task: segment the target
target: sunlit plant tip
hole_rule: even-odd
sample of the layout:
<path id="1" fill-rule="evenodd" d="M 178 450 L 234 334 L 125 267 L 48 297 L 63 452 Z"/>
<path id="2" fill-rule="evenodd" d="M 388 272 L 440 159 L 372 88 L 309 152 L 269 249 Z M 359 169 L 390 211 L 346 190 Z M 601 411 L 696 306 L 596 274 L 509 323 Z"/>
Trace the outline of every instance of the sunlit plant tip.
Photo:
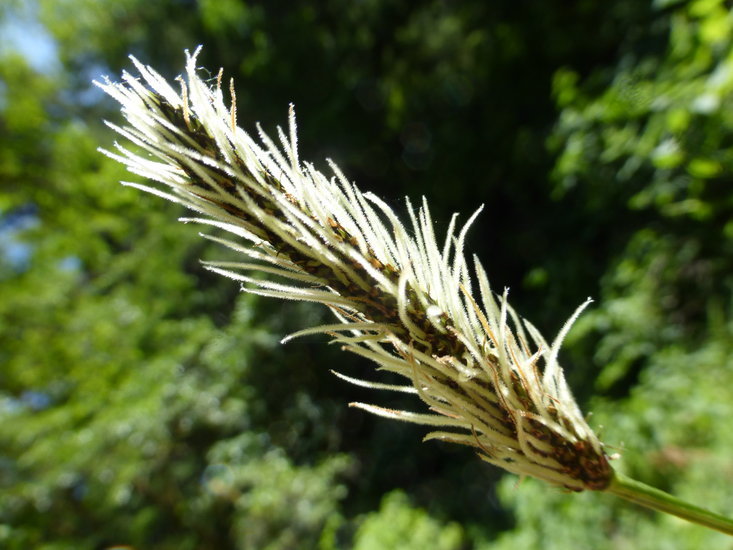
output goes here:
<path id="1" fill-rule="evenodd" d="M 361 403 L 351 405 L 381 416 L 433 427 L 425 437 L 474 447 L 483 460 L 520 475 L 535 477 L 570 490 L 605 489 L 613 475 L 602 446 L 577 406 L 558 363 L 558 349 L 569 327 L 588 302 L 580 306 L 552 344 L 548 344 L 536 328 L 516 314 L 507 302 L 507 291 L 496 297 L 478 258 L 472 258 L 472 270 L 464 254 L 465 235 L 481 208 L 459 229 L 455 215 L 439 244 L 425 198 L 418 209 L 407 201 L 408 224 L 403 223 L 388 205 L 372 194 L 361 192 L 332 162 L 330 177 L 298 157 L 295 115 L 291 106 L 288 133 L 279 128 L 274 141 L 259 128 L 257 140 L 236 125 L 236 99 L 231 82 L 229 106 L 225 101 L 221 72 L 215 81 L 203 81 L 196 66 L 197 52 L 187 56 L 186 77 L 174 85 L 132 57 L 139 76 L 124 73 L 120 84 L 108 80 L 98 85 L 121 104 L 126 126 L 106 123 L 127 141 L 104 153 L 156 184 L 124 183 L 183 205 L 199 215 L 185 219 L 227 231 L 232 237 L 205 236 L 242 254 L 242 262 L 207 262 L 205 268 L 241 282 L 243 291 L 265 296 L 322 303 L 332 310 L 337 322 L 301 331 L 285 339 L 325 332 L 345 349 L 377 363 L 381 369 L 402 375 L 409 383 L 397 386 L 340 375 L 342 379 L 370 388 L 415 393 L 428 407 L 424 412 L 410 412 Z"/>

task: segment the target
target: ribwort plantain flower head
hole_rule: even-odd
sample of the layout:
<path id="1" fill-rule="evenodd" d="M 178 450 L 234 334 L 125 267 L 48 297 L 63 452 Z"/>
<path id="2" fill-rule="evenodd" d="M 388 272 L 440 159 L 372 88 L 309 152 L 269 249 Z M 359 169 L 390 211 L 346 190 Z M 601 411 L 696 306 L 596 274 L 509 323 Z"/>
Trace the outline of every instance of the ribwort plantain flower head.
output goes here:
<path id="1" fill-rule="evenodd" d="M 124 73 L 119 84 L 108 80 L 97 85 L 120 103 L 127 125 L 107 124 L 139 150 L 120 144 L 104 154 L 125 164 L 130 171 L 156 184 L 125 183 L 185 206 L 198 214 L 186 219 L 225 230 L 232 238 L 203 236 L 241 253 L 242 262 L 205 263 L 207 269 L 241 282 L 243 291 L 265 296 L 322 303 L 334 313 L 335 323 L 305 329 L 284 339 L 324 332 L 349 351 L 376 362 L 381 369 L 402 375 L 409 383 L 396 386 L 337 374 L 345 380 L 369 388 L 414 393 L 428 408 L 423 412 L 392 410 L 360 402 L 352 405 L 384 417 L 432 426 L 425 439 L 436 439 L 474 447 L 482 459 L 516 474 L 535 477 L 569 490 L 606 489 L 613 475 L 601 444 L 576 405 L 558 362 L 558 350 L 565 334 L 588 301 L 575 311 L 552 344 L 508 305 L 506 292 L 496 296 L 477 257 L 469 264 L 464 255 L 464 240 L 478 209 L 460 229 L 454 214 L 445 237 L 438 241 L 426 200 L 416 209 L 407 201 L 409 224 L 403 223 L 388 205 L 372 194 L 362 192 L 330 162 L 331 177 L 299 158 L 294 114 L 291 106 L 288 133 L 280 129 L 275 142 L 258 127 L 257 140 L 237 126 L 233 82 L 226 105 L 221 73 L 215 81 L 205 81 L 197 74 L 196 53 L 187 56 L 186 76 L 173 86 L 154 70 L 131 58 L 140 76 Z"/>

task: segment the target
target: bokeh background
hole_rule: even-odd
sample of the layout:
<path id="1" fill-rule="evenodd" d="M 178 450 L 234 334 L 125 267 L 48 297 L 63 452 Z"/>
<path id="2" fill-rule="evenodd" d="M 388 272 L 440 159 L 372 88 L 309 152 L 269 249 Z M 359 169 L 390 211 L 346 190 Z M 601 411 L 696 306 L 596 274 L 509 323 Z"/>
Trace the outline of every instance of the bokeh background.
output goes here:
<path id="1" fill-rule="evenodd" d="M 587 295 L 597 300 L 571 332 L 561 358 L 575 393 L 621 469 L 641 480 L 733 516 L 733 357 L 731 294 L 733 282 L 733 20 L 730 1 L 673 1 L 361 0 L 158 0 L 5 0 L 0 8 L 0 547 L 15 550 L 156 549 L 493 550 L 733 548 L 725 536 L 599 494 L 571 494 L 504 474 L 478 460 L 470 450 L 420 441 L 425 429 L 375 418 L 346 406 L 354 400 L 419 410 L 421 403 L 353 387 L 332 376 L 328 369 L 370 378 L 374 368 L 315 337 L 280 346 L 283 335 L 327 318 L 319 308 L 255 298 L 202 269 L 198 261 L 228 254 L 197 237 L 197 228 L 176 223 L 181 209 L 116 183 L 135 178 L 96 151 L 115 140 L 101 120 L 121 121 L 115 104 L 90 84 L 104 74 L 117 79 L 131 53 L 172 79 L 183 71 L 184 49 L 204 45 L 199 61 L 214 77 L 219 67 L 236 80 L 239 124 L 253 131 L 258 120 L 270 132 L 285 121 L 290 101 L 298 108 L 301 155 L 326 171 L 329 157 L 352 179 L 403 212 L 403 197 L 428 197 L 440 233 L 454 211 L 466 218 L 482 203 L 487 206 L 472 231 L 468 247 L 481 257 L 495 288 L 509 287 L 514 306 L 550 338 Z"/>

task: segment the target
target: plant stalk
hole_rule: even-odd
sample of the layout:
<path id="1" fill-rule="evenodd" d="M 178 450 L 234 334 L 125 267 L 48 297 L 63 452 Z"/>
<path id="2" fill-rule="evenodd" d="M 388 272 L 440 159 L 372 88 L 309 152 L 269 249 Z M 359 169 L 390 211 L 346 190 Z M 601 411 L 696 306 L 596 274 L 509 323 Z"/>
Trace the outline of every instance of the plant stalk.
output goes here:
<path id="1" fill-rule="evenodd" d="M 714 529 L 729 535 L 733 536 L 733 520 L 721 515 L 691 504 L 660 490 L 628 477 L 620 473 L 615 472 L 610 484 L 605 491 L 612 494 L 648 508 L 673 515 L 708 528 Z"/>

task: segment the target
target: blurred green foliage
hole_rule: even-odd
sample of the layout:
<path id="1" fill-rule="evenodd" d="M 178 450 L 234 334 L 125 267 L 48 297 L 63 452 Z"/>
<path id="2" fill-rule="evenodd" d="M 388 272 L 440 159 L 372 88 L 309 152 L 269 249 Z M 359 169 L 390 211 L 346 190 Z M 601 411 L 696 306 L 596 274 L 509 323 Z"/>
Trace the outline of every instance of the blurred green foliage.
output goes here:
<path id="1" fill-rule="evenodd" d="M 441 524 L 426 514 L 424 510 L 411 507 L 408 499 L 401 491 L 393 491 L 383 498 L 379 511 L 371 513 L 364 519 L 356 533 L 354 540 L 354 550 L 417 550 L 427 548 L 438 550 L 458 550 L 462 548 L 465 540 L 460 526 L 455 523 Z"/>
<path id="2" fill-rule="evenodd" d="M 563 359 L 574 388 L 624 471 L 693 501 L 733 515 L 730 462 L 733 387 L 731 291 L 733 287 L 733 118 L 733 14 L 723 0 L 670 1 L 424 2 L 312 2 L 41 0 L 38 5 L 13 0 L 0 9 L 0 23 L 22 25 L 22 12 L 40 19 L 56 42 L 58 63 L 42 73 L 10 43 L 0 39 L 0 547 L 12 549 L 99 549 L 120 546 L 163 549 L 384 549 L 721 548 L 722 536 L 597 494 L 569 495 L 530 481 L 502 476 L 464 449 L 420 443 L 421 429 L 375 419 L 345 406 L 352 399 L 417 410 L 418 402 L 349 387 L 328 374 L 329 367 L 370 377 L 373 367 L 313 339 L 280 346 L 281 336 L 327 317 L 308 305 L 276 303 L 239 294 L 235 285 L 201 270 L 198 261 L 228 254 L 198 237 L 196 228 L 174 223 L 181 210 L 115 183 L 133 177 L 95 151 L 113 139 L 99 120 L 120 118 L 111 102 L 90 86 L 90 79 L 127 69 L 129 52 L 172 77 L 182 70 L 183 49 L 205 44 L 200 63 L 213 71 L 220 66 L 237 81 L 240 124 L 250 130 L 258 119 L 268 130 L 284 120 L 288 102 L 298 106 L 302 155 L 319 163 L 330 156 L 361 186 L 396 204 L 403 195 L 427 195 L 442 228 L 454 210 L 466 214 L 487 202 L 470 246 L 483 260 L 496 287 L 511 286 L 514 305 L 550 336 L 589 293 L 598 300 L 569 336 Z"/>

